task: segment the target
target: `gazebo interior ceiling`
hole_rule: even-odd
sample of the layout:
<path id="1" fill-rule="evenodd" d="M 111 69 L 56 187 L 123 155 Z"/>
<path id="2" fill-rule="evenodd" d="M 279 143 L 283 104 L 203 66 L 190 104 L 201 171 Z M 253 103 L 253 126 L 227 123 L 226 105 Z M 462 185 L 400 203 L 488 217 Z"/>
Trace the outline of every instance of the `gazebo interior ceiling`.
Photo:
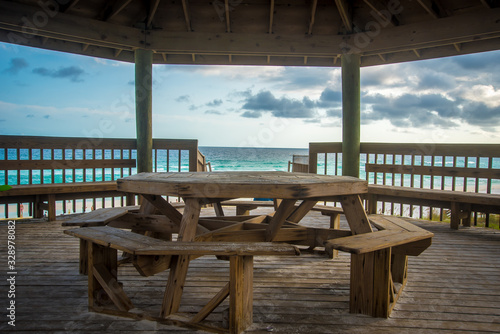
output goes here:
<path id="1" fill-rule="evenodd" d="M 0 1 L 0 41 L 133 63 L 135 49 L 150 49 L 154 51 L 154 63 L 177 64 L 285 65 L 290 66 L 340 66 L 340 55 L 347 53 L 361 54 L 361 67 L 466 54 L 500 49 L 500 1 L 494 0 L 255 0 L 114 0 L 17 0 L 13 1 Z"/>

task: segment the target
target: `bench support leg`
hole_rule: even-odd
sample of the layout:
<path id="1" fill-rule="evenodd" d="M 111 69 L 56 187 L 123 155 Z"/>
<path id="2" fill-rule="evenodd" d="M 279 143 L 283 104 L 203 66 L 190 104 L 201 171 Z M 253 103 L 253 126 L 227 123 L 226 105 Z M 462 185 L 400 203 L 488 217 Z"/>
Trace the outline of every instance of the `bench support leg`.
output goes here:
<path id="1" fill-rule="evenodd" d="M 240 333 L 253 323 L 253 256 L 230 256 L 230 288 L 229 295 L 230 299 L 229 316 L 229 332 L 235 334 Z"/>
<path id="2" fill-rule="evenodd" d="M 114 248 L 104 247 L 88 241 L 88 287 L 89 309 L 99 312 L 102 307 L 111 302 L 115 305 L 118 310 L 125 312 L 133 308 L 133 304 L 120 286 L 117 281 L 117 252 Z"/>
<path id="3" fill-rule="evenodd" d="M 369 315 L 375 317 L 382 317 L 387 318 L 390 313 L 390 295 L 392 286 L 391 273 L 391 249 L 388 248 L 365 254 L 351 254 L 351 268 L 350 291 L 350 313 L 359 313 Z"/>

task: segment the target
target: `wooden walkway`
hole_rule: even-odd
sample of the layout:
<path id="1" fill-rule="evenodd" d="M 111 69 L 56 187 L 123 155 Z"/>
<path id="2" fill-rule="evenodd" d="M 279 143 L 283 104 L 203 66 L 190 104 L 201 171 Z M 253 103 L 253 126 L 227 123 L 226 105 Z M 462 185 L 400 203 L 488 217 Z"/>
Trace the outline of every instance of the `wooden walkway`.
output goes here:
<path id="1" fill-rule="evenodd" d="M 354 333 L 500 333 L 500 232 L 479 228 L 465 228 L 458 231 L 450 230 L 449 224 L 420 221 L 416 224 L 434 233 L 433 245 L 419 257 L 410 257 L 409 282 L 389 320 L 348 314 L 349 254 L 341 253 L 339 258 L 332 260 L 318 254 L 304 253 L 299 257 L 255 257 L 254 322 L 248 333 Z M 60 222 L 31 222 L 16 223 L 16 332 L 61 333 L 150 333 L 157 332 L 180 333 L 203 333 L 194 329 L 174 327 L 147 321 L 137 321 L 87 312 L 87 278 L 78 274 L 78 240 L 64 234 Z M 180 312 L 193 312 L 200 309 L 226 282 L 228 275 L 228 263 L 210 256 L 193 260 L 189 273 Z M 159 312 L 167 275 L 163 273 L 150 278 L 141 278 L 130 264 L 119 268 L 119 280 L 123 282 L 125 290 L 137 307 L 148 310 L 155 314 Z M 1 305 L 0 332 L 10 332 L 13 328 L 7 324 L 6 309 L 7 305 L 7 222 L 0 223 L 0 300 Z M 328 226 L 328 218 L 312 211 L 306 218 L 305 224 Z M 215 322 L 222 321 L 226 302 L 208 320 Z"/>

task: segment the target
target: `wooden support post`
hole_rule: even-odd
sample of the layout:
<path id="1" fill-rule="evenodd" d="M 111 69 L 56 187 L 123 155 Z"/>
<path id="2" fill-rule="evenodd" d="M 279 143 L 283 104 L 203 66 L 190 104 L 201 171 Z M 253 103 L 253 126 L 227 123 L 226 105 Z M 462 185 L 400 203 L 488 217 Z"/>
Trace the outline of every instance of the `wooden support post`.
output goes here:
<path id="1" fill-rule="evenodd" d="M 356 54 L 344 54 L 341 56 L 342 78 L 342 99 L 343 109 L 342 116 L 343 120 L 342 143 L 342 175 L 359 177 L 360 151 L 360 55 Z"/>
<path id="2" fill-rule="evenodd" d="M 135 52 L 135 77 L 136 99 L 136 120 L 137 142 L 137 172 L 152 172 L 152 74 L 153 54 L 153 50 L 137 49 Z"/>
<path id="3" fill-rule="evenodd" d="M 49 194 L 48 197 L 48 221 L 55 221 L 56 219 L 56 205 L 55 194 Z"/>

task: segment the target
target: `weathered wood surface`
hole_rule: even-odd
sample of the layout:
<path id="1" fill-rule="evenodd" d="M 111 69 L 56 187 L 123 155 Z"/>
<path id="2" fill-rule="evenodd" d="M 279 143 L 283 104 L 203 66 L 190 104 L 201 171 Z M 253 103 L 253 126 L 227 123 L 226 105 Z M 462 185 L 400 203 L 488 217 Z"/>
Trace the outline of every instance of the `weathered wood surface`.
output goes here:
<path id="1" fill-rule="evenodd" d="M 274 333 L 447 333 L 500 333 L 500 286 L 495 283 L 500 275 L 500 258 L 494 255 L 500 253 L 500 232 L 482 228 L 466 228 L 456 231 L 450 230 L 448 224 L 419 221 L 416 225 L 434 233 L 433 243 L 421 256 L 409 258 L 409 277 L 407 285 L 389 319 L 378 319 L 348 313 L 350 254 L 341 252 L 338 258 L 331 260 L 316 254 L 303 253 L 300 257 L 257 257 L 254 262 L 254 323 L 247 333 L 266 333 L 272 329 Z M 139 321 L 87 312 L 87 276 L 78 275 L 78 239 L 63 234 L 59 223 L 38 222 L 34 223 L 17 223 L 16 230 L 17 272 L 16 281 L 16 330 L 21 332 L 56 333 L 78 332 L 83 333 L 154 333 L 160 331 L 171 333 L 201 333 L 195 329 L 187 329 L 146 321 Z M 229 263 L 209 256 L 191 261 L 189 274 L 184 288 L 183 301 L 180 311 L 193 314 L 201 309 L 227 283 Z M 158 312 L 161 305 L 161 294 L 164 290 L 168 272 L 149 278 L 147 286 L 130 263 L 119 267 L 117 276 L 125 283 L 124 288 L 136 307 Z M 329 219 L 318 212 L 310 212 L 302 222 L 305 226 L 328 227 Z M 229 306 L 226 300 L 206 320 L 221 323 L 223 310 Z M 6 243 L 0 243 L 0 259 L 6 264 Z M 4 240 L 7 233 L 6 222 L 0 222 L 0 235 Z M 7 296 L 7 281 L 0 282 L 0 295 Z M 6 321 L 1 321 L 0 331 L 11 331 Z M 213 215 L 213 208 L 203 210 L 205 214 Z M 340 226 L 348 228 L 343 218 Z"/>
<path id="2" fill-rule="evenodd" d="M 118 180 L 118 189 L 127 192 L 143 194 L 166 195 L 200 198 L 241 198 L 256 197 L 294 199 L 302 199 L 340 195 L 361 194 L 367 192 L 367 182 L 356 178 L 335 176 L 315 175 L 303 173 L 270 172 L 201 172 L 199 173 L 143 173 L 131 176 Z"/>
<path id="3" fill-rule="evenodd" d="M 125 215 L 130 212 L 135 212 L 139 211 L 139 206 L 129 206 L 125 207 L 105 208 L 95 210 L 85 214 L 79 215 L 66 221 L 61 224 L 64 226 L 79 226 L 83 227 L 90 226 L 95 226 L 104 225 L 111 221 L 121 217 Z"/>
<path id="4" fill-rule="evenodd" d="M 131 254 L 140 255 L 236 255 L 240 256 L 249 255 L 273 255 L 277 254 L 290 255 L 300 255 L 299 251 L 292 245 L 268 243 L 230 242 L 197 242 L 165 241 L 149 237 L 144 235 L 131 232 L 106 226 L 81 228 L 64 231 L 66 234 L 94 242 L 100 245 L 107 246 L 121 250 Z"/>

